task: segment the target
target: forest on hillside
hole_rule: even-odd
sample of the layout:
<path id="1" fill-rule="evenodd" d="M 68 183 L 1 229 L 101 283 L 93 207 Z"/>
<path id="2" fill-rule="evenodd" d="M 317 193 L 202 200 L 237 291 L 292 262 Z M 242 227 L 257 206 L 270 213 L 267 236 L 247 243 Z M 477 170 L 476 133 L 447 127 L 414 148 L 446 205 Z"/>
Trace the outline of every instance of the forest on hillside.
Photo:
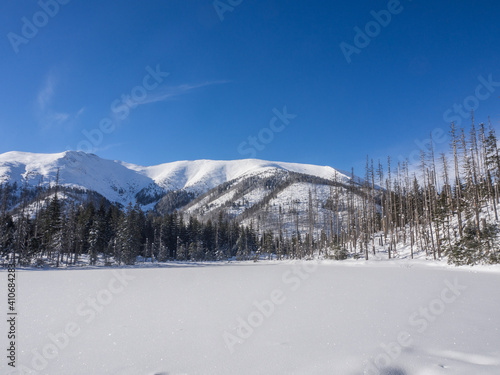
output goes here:
<path id="1" fill-rule="evenodd" d="M 450 151 L 435 156 L 432 141 L 428 150 L 421 150 L 420 166 L 416 169 L 407 162 L 393 164 L 390 157 L 384 163 L 367 158 L 363 182 L 354 184 L 354 177 L 348 185 L 332 184 L 328 201 L 325 206 L 330 214 L 325 217 L 316 215 L 313 195 L 309 191 L 308 209 L 302 221 L 308 223 L 307 229 L 283 230 L 283 218 L 279 215 L 277 230 L 269 230 L 254 217 L 248 226 L 219 214 L 217 218 L 205 220 L 179 212 L 161 214 L 156 211 L 143 212 L 138 205 L 124 208 L 103 200 L 96 204 L 96 196 L 81 204 L 59 198 L 69 192 L 57 185 L 36 190 L 21 189 L 21 195 L 16 195 L 17 188 L 8 184 L 0 185 L 0 242 L 2 257 L 24 266 L 62 266 L 75 265 L 84 260 L 92 265 L 134 264 L 139 261 L 159 262 L 170 261 L 211 261 L 233 259 L 242 260 L 267 258 L 278 259 L 297 259 L 319 257 L 341 260 L 351 257 L 369 259 L 373 256 L 398 257 L 403 249 L 413 258 L 415 254 L 424 252 L 426 258 L 438 260 L 446 257 L 451 265 L 500 263 L 500 251 L 498 206 L 500 202 L 500 157 L 497 137 L 491 124 L 475 126 L 473 119 L 470 129 L 457 129 L 452 122 L 450 129 Z M 27 209 L 35 199 L 35 210 Z M 347 214 L 338 214 L 341 206 Z"/>

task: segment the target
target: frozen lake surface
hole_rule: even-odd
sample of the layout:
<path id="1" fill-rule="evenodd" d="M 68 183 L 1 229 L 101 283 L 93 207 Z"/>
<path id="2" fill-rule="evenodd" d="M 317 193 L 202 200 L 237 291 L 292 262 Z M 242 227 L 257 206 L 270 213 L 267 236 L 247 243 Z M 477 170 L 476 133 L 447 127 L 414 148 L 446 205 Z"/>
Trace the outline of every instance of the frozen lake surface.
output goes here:
<path id="1" fill-rule="evenodd" d="M 253 374 L 306 374 L 463 375 L 500 374 L 500 273 L 497 268 L 451 268 L 418 261 L 317 263 L 318 262 L 278 262 L 199 264 L 167 264 L 160 268 L 142 268 L 17 271 L 17 302 L 18 315 L 17 366 L 14 372 L 2 358 L 0 374 L 96 375 Z M 6 290 L 6 272 L 1 272 L 0 279 Z M 6 311 L 6 298 L 2 298 L 2 310 Z M 2 326 L 5 333 L 8 329 L 5 321 Z"/>

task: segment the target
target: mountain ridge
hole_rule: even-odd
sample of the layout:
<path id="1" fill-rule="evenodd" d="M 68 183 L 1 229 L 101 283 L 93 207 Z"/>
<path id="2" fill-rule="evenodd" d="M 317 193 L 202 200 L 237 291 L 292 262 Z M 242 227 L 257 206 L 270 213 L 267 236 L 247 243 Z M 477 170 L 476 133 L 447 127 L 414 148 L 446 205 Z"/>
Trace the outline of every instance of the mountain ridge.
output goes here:
<path id="1" fill-rule="evenodd" d="M 0 184 L 17 182 L 20 186 L 27 184 L 31 187 L 54 185 L 59 171 L 59 182 L 60 186 L 82 189 L 96 192 L 110 201 L 124 205 L 137 201 L 138 195 L 151 197 L 152 202 L 144 205 L 146 210 L 152 208 L 152 204 L 156 204 L 155 198 L 173 191 L 183 190 L 196 196 L 203 194 L 226 182 L 257 176 L 272 175 L 278 170 L 303 174 L 330 180 L 337 179 L 345 183 L 351 179 L 345 172 L 330 167 L 307 164 L 270 161 L 255 159 L 225 160 L 209 160 L 211 159 L 177 161 L 150 166 L 144 166 L 117 160 L 103 159 L 96 155 L 78 151 L 67 151 L 60 153 L 45 154 L 15 151 L 0 154 Z"/>

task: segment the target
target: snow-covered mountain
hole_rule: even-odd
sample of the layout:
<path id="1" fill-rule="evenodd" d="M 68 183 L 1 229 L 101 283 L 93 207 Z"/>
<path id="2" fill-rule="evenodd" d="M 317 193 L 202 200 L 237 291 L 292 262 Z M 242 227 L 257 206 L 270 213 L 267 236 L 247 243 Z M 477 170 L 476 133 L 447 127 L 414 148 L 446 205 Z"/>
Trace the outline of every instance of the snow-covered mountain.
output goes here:
<path id="1" fill-rule="evenodd" d="M 56 183 L 58 170 L 59 172 L 59 184 L 63 187 L 76 188 L 96 192 L 110 201 L 125 204 L 129 201 L 135 201 L 136 194 L 143 189 L 159 190 L 153 180 L 146 176 L 124 166 L 118 162 L 102 159 L 95 155 L 78 152 L 69 151 L 55 154 L 39 154 L 20 152 L 9 152 L 0 155 L 0 183 L 16 183 L 21 188 L 26 182 L 29 186 L 48 186 Z"/>
<path id="2" fill-rule="evenodd" d="M 252 159 L 228 161 L 199 160 L 195 161 L 181 161 L 146 167 L 128 163 L 103 159 L 93 154 L 71 151 L 53 154 L 39 154 L 15 151 L 0 154 L 0 184 L 17 182 L 19 188 L 26 183 L 30 186 L 55 184 L 59 170 L 59 186 L 76 188 L 96 192 L 110 201 L 125 205 L 129 202 L 134 203 L 139 195 L 155 198 L 172 191 L 184 190 L 198 196 L 226 182 L 252 176 L 271 174 L 278 170 L 305 174 L 326 179 L 334 179 L 336 174 L 339 180 L 345 181 L 349 179 L 345 174 L 330 167 L 280 162 L 274 162 Z"/>
<path id="3" fill-rule="evenodd" d="M 38 154 L 22 152 L 11 152 L 0 154 L 0 185 L 8 185 L 19 197 L 24 186 L 28 187 L 32 201 L 28 203 L 30 212 L 36 212 L 35 198 L 40 198 L 36 187 L 53 187 L 58 179 L 62 199 L 82 202 L 91 197 L 97 202 L 103 197 L 109 201 L 124 206 L 137 203 L 145 210 L 154 209 L 161 213 L 171 212 L 175 209 L 189 215 L 194 215 L 203 220 L 213 219 L 221 215 L 248 224 L 256 219 L 264 226 L 275 231 L 279 221 L 286 222 L 286 226 L 301 225 L 294 218 L 306 219 L 308 215 L 302 215 L 314 206 L 314 213 L 319 219 L 332 212 L 333 194 L 341 201 L 347 198 L 348 184 L 352 183 L 348 174 L 328 166 L 322 166 L 251 159 L 227 161 L 199 160 L 193 161 L 180 161 L 146 167 L 119 161 L 106 160 L 95 155 L 82 152 L 68 151 L 55 154 Z M 45 193 L 42 203 L 51 197 L 50 190 L 42 189 Z M 340 203 L 336 208 L 341 213 L 344 207 Z M 17 204 L 11 204 L 9 208 L 13 210 Z M 357 178 L 354 184 L 361 181 Z"/>

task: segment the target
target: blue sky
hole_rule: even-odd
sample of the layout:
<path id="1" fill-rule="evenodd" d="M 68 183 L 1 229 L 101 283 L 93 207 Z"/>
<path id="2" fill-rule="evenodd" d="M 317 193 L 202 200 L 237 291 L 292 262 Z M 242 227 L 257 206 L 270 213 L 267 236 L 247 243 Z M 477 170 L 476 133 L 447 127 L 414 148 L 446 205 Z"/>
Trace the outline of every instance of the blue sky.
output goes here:
<path id="1" fill-rule="evenodd" d="M 102 157 L 149 165 L 178 160 L 255 158 L 326 165 L 348 170 L 353 166 L 360 175 L 367 155 L 375 159 L 403 159 L 420 150 L 432 130 L 443 148 L 448 140 L 438 132 L 447 130 L 451 119 L 469 125 L 468 115 L 458 105 L 476 110 L 476 120 L 487 122 L 489 115 L 497 130 L 500 124 L 500 5 L 497 1 L 437 1 L 411 0 L 371 1 L 221 0 L 215 3 L 211 0 L 150 0 L 142 1 L 50 0 L 34 1 L 2 1 L 0 8 L 1 39 L 0 44 L 0 151 L 60 152 L 69 149 L 90 150 Z M 357 52 L 345 55 L 341 43 L 355 47 Z M 355 40 L 359 29 L 365 34 Z"/>

